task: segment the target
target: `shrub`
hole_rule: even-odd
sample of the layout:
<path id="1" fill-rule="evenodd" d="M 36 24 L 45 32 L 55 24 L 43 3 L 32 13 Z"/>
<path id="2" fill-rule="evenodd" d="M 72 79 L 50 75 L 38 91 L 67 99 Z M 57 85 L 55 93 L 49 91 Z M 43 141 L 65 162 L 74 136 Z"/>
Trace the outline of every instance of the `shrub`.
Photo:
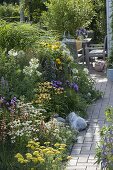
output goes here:
<path id="1" fill-rule="evenodd" d="M 4 3 L 2 6 L 0 3 L 0 18 L 5 19 L 7 17 L 14 17 L 19 16 L 19 6 L 17 5 L 8 4 Z"/>
<path id="2" fill-rule="evenodd" d="M 6 56 L 6 54 L 5 53 L 1 53 L 0 62 L 0 94 L 8 98 L 12 97 L 13 96 L 17 96 L 18 98 L 21 96 L 25 96 L 25 98 L 31 100 L 33 97 L 34 93 L 35 83 L 40 80 L 41 73 L 38 71 L 39 63 L 38 65 L 39 60 L 35 58 L 31 59 L 32 60 L 28 62 L 28 56 L 27 56 L 22 52 L 21 51 L 16 55 L 18 56 Z M 14 50 L 13 53 L 15 53 Z"/>
<path id="3" fill-rule="evenodd" d="M 89 0 L 84 0 L 86 1 L 80 0 L 60 0 L 61 1 L 50 0 L 46 5 L 48 9 L 46 13 L 45 11 L 43 14 L 42 20 L 44 21 L 44 24 L 48 26 L 48 29 L 56 30 L 60 33 L 62 33 L 65 31 L 70 31 L 70 33 L 74 34 L 77 29 L 77 28 L 84 27 L 88 26 L 90 24 L 93 14 L 93 6 L 91 1 Z"/>
<path id="4" fill-rule="evenodd" d="M 5 21 L 1 21 L 0 26 L 0 37 L 1 41 L 0 42 L 0 46 L 2 49 L 6 49 L 8 53 L 8 51 L 12 50 L 10 49 L 19 50 L 25 50 L 30 48 L 33 47 L 33 46 L 37 39 L 38 35 L 38 31 L 36 27 L 32 26 L 29 24 L 13 23 L 9 23 L 8 25 Z"/>

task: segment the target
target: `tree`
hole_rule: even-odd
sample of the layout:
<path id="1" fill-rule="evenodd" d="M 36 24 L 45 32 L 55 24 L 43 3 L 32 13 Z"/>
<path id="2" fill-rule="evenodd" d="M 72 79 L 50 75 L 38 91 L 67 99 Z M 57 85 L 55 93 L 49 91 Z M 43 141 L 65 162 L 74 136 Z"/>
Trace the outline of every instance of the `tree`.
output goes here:
<path id="1" fill-rule="evenodd" d="M 56 0 L 49 0 L 49 3 L 46 3 L 47 7 L 47 12 L 44 12 L 42 18 L 42 19 L 44 23 L 48 28 L 49 29 L 57 30 L 58 32 L 62 33 L 65 31 L 70 31 L 71 34 L 74 34 L 76 29 L 81 28 L 79 27 L 84 27 L 88 26 L 91 22 L 92 18 L 94 14 L 92 1 L 90 0 Z"/>
<path id="2" fill-rule="evenodd" d="M 94 0 L 92 1 L 94 8 L 95 14 L 92 19 L 92 21 L 89 27 L 91 29 L 94 31 L 94 38 L 95 42 L 103 42 L 104 38 L 106 34 L 106 24 L 107 26 L 106 21 L 106 1 L 104 0 Z"/>
<path id="3" fill-rule="evenodd" d="M 29 16 L 29 20 L 34 22 L 38 22 L 40 19 L 40 18 L 42 11 L 45 11 L 46 9 L 46 7 L 44 3 L 44 0 L 26 0 L 26 7 L 28 14 L 27 15 Z"/>

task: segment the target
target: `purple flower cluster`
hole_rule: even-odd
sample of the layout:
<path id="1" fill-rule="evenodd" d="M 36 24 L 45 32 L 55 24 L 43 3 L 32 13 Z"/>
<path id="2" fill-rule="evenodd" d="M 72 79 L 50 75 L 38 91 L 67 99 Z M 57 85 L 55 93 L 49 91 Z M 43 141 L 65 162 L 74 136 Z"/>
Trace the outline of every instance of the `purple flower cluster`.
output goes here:
<path id="1" fill-rule="evenodd" d="M 82 28 L 81 28 L 77 30 L 76 33 L 77 36 L 81 36 L 81 35 L 85 37 L 87 34 L 88 34 L 86 29 Z"/>
<path id="2" fill-rule="evenodd" d="M 108 168 L 113 167 L 113 160 L 111 160 L 108 158 L 111 157 L 112 157 L 113 153 L 113 126 L 111 126 L 109 130 L 107 130 L 103 139 L 101 140 L 103 141 L 101 147 L 101 165 L 103 169 L 106 168 Z M 108 156 L 109 154 L 109 157 Z"/>
<path id="3" fill-rule="evenodd" d="M 13 111 L 13 110 L 16 106 L 17 99 L 18 98 L 14 97 L 10 100 L 6 100 L 5 97 L 0 96 L 0 108 L 5 108 L 9 110 L 9 111 Z"/>
<path id="4" fill-rule="evenodd" d="M 57 81 L 53 80 L 54 81 L 51 81 L 53 87 L 58 88 L 62 88 L 62 82 L 61 81 Z"/>
<path id="5" fill-rule="evenodd" d="M 77 93 L 79 89 L 77 84 L 74 82 L 71 83 L 67 80 L 65 84 L 64 85 L 65 86 L 67 86 L 73 89 L 74 89 Z M 56 81 L 55 80 L 51 81 L 52 84 L 51 85 L 56 88 L 63 88 L 63 84 L 61 81 Z"/>
<path id="6" fill-rule="evenodd" d="M 71 82 L 70 87 L 76 91 L 77 92 L 78 92 L 78 88 L 79 89 L 77 84 L 76 83 L 72 83 Z"/>
<path id="7" fill-rule="evenodd" d="M 77 84 L 74 82 L 70 83 L 67 79 L 66 83 L 69 87 L 73 89 L 77 92 L 78 92 L 79 88 Z"/>

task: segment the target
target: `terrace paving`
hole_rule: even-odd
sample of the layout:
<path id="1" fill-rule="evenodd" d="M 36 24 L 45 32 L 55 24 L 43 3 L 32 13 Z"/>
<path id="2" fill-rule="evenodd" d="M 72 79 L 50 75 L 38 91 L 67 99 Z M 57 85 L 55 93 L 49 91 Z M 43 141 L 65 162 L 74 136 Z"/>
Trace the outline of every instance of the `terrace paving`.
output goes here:
<path id="1" fill-rule="evenodd" d="M 101 170 L 101 166 L 93 163 L 97 162 L 96 161 L 95 155 L 96 151 L 96 147 L 99 143 L 100 139 L 99 131 L 104 124 L 108 124 L 107 123 L 105 119 L 105 115 L 104 113 L 107 106 L 113 106 L 113 82 L 107 80 L 107 79 L 104 73 L 102 73 L 91 71 L 90 75 L 95 81 L 95 86 L 99 91 L 103 92 L 103 97 L 94 103 L 87 109 L 89 125 L 88 129 L 85 130 L 79 133 L 77 143 L 74 144 L 71 154 L 72 158 L 68 163 L 66 170 Z"/>

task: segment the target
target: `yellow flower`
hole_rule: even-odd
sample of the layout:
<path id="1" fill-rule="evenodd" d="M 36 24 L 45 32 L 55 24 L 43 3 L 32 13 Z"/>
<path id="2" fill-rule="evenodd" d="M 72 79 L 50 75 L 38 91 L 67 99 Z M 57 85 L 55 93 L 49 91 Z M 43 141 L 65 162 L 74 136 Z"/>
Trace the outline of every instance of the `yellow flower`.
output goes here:
<path id="1" fill-rule="evenodd" d="M 60 147 L 66 147 L 66 144 L 61 144 Z"/>
<path id="2" fill-rule="evenodd" d="M 27 143 L 30 144 L 34 144 L 36 143 L 32 140 L 31 140 Z"/>
<path id="3" fill-rule="evenodd" d="M 52 151 L 48 151 L 45 153 L 50 155 L 55 153 Z"/>
<path id="4" fill-rule="evenodd" d="M 49 145 L 51 143 L 49 142 L 44 142 L 45 145 Z"/>
<path id="5" fill-rule="evenodd" d="M 24 163 L 28 163 L 29 161 L 26 159 L 24 159 Z"/>
<path id="6" fill-rule="evenodd" d="M 61 62 L 60 58 L 57 58 L 56 61 L 56 63 L 60 65 L 61 63 Z"/>
<path id="7" fill-rule="evenodd" d="M 32 144 L 31 149 L 34 150 L 35 150 L 35 148 Z"/>
<path id="8" fill-rule="evenodd" d="M 32 159 L 32 154 L 28 153 L 26 153 L 26 158 L 28 159 Z"/>
<path id="9" fill-rule="evenodd" d="M 60 154 L 60 151 L 56 150 L 55 153 L 56 154 Z"/>
<path id="10" fill-rule="evenodd" d="M 38 156 L 39 154 L 39 152 L 38 151 L 34 151 L 33 154 L 34 156 Z"/>
<path id="11" fill-rule="evenodd" d="M 38 157 L 38 161 L 41 163 L 45 162 L 45 161 L 42 157 Z"/>
<path id="12" fill-rule="evenodd" d="M 22 158 L 18 158 L 18 162 L 20 163 L 24 163 L 24 159 Z"/>
<path id="13" fill-rule="evenodd" d="M 43 149 L 42 152 L 45 153 L 50 150 L 47 148 L 45 149 Z"/>
<path id="14" fill-rule="evenodd" d="M 38 163 L 38 159 L 34 157 L 32 158 L 32 162 L 37 163 Z"/>
<path id="15" fill-rule="evenodd" d="M 23 158 L 23 156 L 19 153 L 18 152 L 15 156 L 15 158 Z"/>
<path id="16" fill-rule="evenodd" d="M 53 50 L 56 50 L 60 47 L 57 45 L 53 45 L 51 46 Z"/>
<path id="17" fill-rule="evenodd" d="M 60 148 L 58 149 L 62 151 L 66 149 L 64 147 L 60 147 Z"/>
<path id="18" fill-rule="evenodd" d="M 57 143 L 53 145 L 56 147 L 59 147 L 60 145 L 61 144 Z"/>
<path id="19" fill-rule="evenodd" d="M 68 161 L 69 160 L 73 158 L 70 156 L 67 157 Z"/>
<path id="20" fill-rule="evenodd" d="M 45 149 L 45 146 L 40 146 L 41 149 Z"/>

